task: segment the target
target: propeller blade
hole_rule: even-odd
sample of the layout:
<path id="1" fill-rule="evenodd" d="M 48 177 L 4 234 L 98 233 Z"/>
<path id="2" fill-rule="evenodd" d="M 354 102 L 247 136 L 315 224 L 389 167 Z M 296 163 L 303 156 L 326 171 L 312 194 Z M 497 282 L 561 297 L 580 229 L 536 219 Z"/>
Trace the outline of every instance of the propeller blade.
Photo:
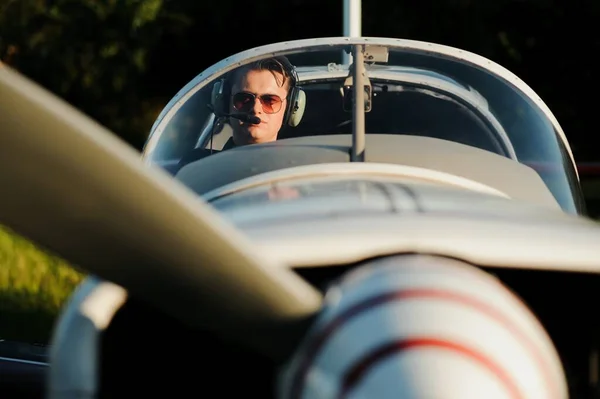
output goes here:
<path id="1" fill-rule="evenodd" d="M 276 326 L 293 326 L 310 318 L 321 306 L 322 295 L 287 267 L 260 256 L 246 237 L 191 191 L 159 168 L 145 165 L 137 151 L 66 103 L 17 72 L 0 64 L 0 185 L 3 189 L 0 198 L 0 222 L 90 273 L 124 286 L 133 294 L 152 302 L 191 325 L 230 335 L 263 351 L 275 344 Z M 273 333 L 251 334 L 252 329 Z"/>

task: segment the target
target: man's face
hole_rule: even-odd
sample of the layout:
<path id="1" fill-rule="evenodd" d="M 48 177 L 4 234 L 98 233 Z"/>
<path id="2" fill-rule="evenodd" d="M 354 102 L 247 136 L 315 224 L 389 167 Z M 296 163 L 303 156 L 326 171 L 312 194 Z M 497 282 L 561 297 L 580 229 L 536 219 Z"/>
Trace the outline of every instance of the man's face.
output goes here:
<path id="1" fill-rule="evenodd" d="M 233 138 L 236 145 L 256 144 L 275 141 L 282 124 L 285 111 L 288 81 L 282 86 L 283 76 L 279 73 L 267 70 L 251 70 L 241 77 L 239 81 L 232 88 L 231 94 L 234 95 L 241 92 L 255 95 L 256 97 L 247 96 L 247 100 L 242 111 L 234 108 L 235 96 L 230 104 L 230 113 L 236 113 L 243 112 L 260 118 L 261 122 L 255 125 L 248 122 L 243 122 L 230 117 L 230 123 L 233 129 Z M 268 113 L 275 109 L 276 113 Z M 258 99 L 262 97 L 263 102 Z"/>

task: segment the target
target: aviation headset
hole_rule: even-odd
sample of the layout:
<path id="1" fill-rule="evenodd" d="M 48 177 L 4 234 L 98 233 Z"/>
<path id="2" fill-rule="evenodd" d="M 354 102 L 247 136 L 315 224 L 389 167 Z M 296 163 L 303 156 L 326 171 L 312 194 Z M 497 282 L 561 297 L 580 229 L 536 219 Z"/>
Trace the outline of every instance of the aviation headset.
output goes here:
<path id="1" fill-rule="evenodd" d="M 287 125 L 295 127 L 299 124 L 303 116 L 306 104 L 306 94 L 301 88 L 297 87 L 298 77 L 296 69 L 285 56 L 279 56 L 272 59 L 280 63 L 290 80 L 288 93 L 285 100 L 286 101 L 282 126 Z M 229 102 L 231 98 L 231 92 L 232 82 L 230 82 L 231 74 L 227 78 L 219 79 L 213 86 L 211 96 L 211 103 L 212 109 L 217 117 L 226 116 L 229 112 Z M 263 63 L 271 61 L 270 59 L 258 61 Z"/>

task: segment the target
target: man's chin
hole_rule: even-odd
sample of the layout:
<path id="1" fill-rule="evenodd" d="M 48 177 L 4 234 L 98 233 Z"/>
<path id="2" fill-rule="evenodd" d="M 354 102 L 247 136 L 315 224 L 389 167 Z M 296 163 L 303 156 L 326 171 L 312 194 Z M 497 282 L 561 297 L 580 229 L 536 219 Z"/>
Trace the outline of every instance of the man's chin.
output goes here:
<path id="1" fill-rule="evenodd" d="M 253 126 L 248 129 L 247 134 L 247 140 L 249 144 L 258 144 L 266 142 L 271 141 L 266 137 L 268 132 L 265 132 L 261 127 L 257 126 Z"/>
<path id="2" fill-rule="evenodd" d="M 246 128 L 234 131 L 234 142 L 238 145 L 257 144 L 269 142 L 276 140 L 277 136 L 276 133 L 274 138 L 272 134 L 265 126 L 257 125 L 253 125 L 249 126 L 243 126 Z"/>

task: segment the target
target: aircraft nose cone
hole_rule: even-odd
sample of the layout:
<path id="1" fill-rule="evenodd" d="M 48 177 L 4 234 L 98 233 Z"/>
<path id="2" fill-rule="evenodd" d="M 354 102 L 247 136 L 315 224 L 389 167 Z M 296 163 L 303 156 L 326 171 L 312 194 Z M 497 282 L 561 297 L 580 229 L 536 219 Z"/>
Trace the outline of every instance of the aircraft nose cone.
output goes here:
<path id="1" fill-rule="evenodd" d="M 343 398 L 464 399 L 568 399 L 566 379 L 557 353 L 548 335 L 524 303 L 494 278 L 480 269 L 455 260 L 433 256 L 405 255 L 378 260 L 353 270 L 326 294 L 326 306 L 303 345 L 282 373 L 280 398 Z"/>

